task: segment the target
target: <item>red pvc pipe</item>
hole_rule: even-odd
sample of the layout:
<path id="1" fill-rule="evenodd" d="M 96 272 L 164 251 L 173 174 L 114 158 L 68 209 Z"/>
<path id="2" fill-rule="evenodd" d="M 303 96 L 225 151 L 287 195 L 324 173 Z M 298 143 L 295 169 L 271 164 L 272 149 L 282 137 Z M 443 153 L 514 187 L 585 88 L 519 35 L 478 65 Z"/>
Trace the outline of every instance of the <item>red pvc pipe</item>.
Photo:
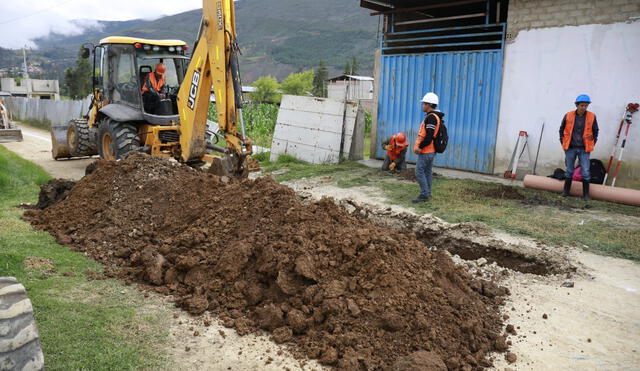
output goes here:
<path id="1" fill-rule="evenodd" d="M 596 184 L 590 184 L 590 197 L 593 199 L 620 203 L 637 206 L 640 206 L 640 190 L 608 186 Z M 532 175 L 526 175 L 524 178 L 524 187 L 552 191 L 560 194 L 563 189 L 564 181 L 559 180 L 547 177 Z M 570 194 L 574 196 L 582 196 L 582 182 L 573 180 Z"/>

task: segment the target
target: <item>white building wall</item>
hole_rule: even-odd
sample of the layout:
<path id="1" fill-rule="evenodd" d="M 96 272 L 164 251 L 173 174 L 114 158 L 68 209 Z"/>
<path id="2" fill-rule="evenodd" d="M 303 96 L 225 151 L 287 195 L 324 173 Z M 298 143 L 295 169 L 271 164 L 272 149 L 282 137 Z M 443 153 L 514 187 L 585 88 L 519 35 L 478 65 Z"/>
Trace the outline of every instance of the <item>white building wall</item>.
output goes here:
<path id="1" fill-rule="evenodd" d="M 546 122 L 538 162 L 538 174 L 548 175 L 556 168 L 564 168 L 564 154 L 559 142 L 559 126 L 565 112 L 576 108 L 573 103 L 578 94 L 589 94 L 593 102 L 589 109 L 597 115 L 600 132 L 599 139 L 592 157 L 602 160 L 606 167 L 622 114 L 627 103 L 640 102 L 640 21 L 625 23 L 599 24 L 543 28 L 519 31 L 512 42 L 506 45 L 503 82 L 497 141 L 495 173 L 502 173 L 508 165 L 519 131 L 524 130 L 529 133 L 534 158 L 540 136 L 541 123 Z M 616 185 L 640 188 L 640 111 L 634 117 L 624 155 L 624 162 Z"/>

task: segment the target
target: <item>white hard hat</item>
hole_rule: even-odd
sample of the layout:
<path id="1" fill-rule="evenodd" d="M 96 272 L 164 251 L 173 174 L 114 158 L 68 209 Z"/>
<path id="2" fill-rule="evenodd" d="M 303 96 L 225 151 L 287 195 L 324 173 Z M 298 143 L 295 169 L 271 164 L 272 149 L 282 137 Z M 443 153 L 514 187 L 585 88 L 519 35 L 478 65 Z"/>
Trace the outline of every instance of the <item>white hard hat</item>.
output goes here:
<path id="1" fill-rule="evenodd" d="M 421 101 L 422 102 L 424 103 L 437 104 L 435 105 L 439 104 L 439 100 L 438 96 L 434 93 L 432 92 L 430 92 L 426 94 Z"/>

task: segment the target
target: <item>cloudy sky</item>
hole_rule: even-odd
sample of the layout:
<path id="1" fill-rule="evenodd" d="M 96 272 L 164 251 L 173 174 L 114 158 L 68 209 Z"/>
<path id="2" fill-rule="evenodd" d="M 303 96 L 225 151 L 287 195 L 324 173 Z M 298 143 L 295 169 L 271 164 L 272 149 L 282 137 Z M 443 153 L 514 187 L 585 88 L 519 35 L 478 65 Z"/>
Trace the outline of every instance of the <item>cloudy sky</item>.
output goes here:
<path id="1" fill-rule="evenodd" d="M 69 21 L 74 20 L 82 20 L 81 24 L 88 25 L 94 24 L 93 20 L 126 20 L 138 18 L 149 19 L 154 19 L 164 15 L 171 15 L 202 7 L 202 0 L 155 0 L 151 1 L 119 0 L 94 1 L 89 0 L 0 0 L 0 47 L 9 48 L 34 47 L 31 39 L 47 35 L 51 32 L 70 34 L 78 34 L 82 32 L 82 27 Z"/>

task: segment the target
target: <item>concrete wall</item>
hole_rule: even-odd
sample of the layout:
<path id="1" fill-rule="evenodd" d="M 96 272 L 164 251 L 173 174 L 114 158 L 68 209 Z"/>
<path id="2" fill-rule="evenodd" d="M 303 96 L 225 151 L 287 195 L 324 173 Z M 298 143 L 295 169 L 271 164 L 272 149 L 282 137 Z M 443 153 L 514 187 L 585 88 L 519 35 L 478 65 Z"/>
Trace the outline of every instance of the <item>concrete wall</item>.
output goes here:
<path id="1" fill-rule="evenodd" d="M 632 21 L 640 17 L 640 1 L 636 0 L 510 0 L 509 5 L 507 32 L 507 40 L 510 41 L 515 39 L 521 30 L 533 29 L 545 27 L 574 26 L 589 24 L 605 24 Z"/>
<path id="2" fill-rule="evenodd" d="M 73 119 L 80 118 L 87 114 L 90 103 L 90 99 L 88 98 L 82 101 L 62 100 L 45 100 L 34 98 L 8 97 L 3 98 L 8 109 L 14 120 L 34 120 L 46 123 L 62 125 Z"/>
<path id="3" fill-rule="evenodd" d="M 521 30 L 513 41 L 506 46 L 504 73 L 500 110 L 495 172 L 502 173 L 507 167 L 519 130 L 529 131 L 534 157 L 538 142 L 541 122 L 546 122 L 538 164 L 538 174 L 549 175 L 556 167 L 564 168 L 564 154 L 559 142 L 558 128 L 565 112 L 576 108 L 573 103 L 578 94 L 590 94 L 593 102 L 589 109 L 596 113 L 600 129 L 600 137 L 592 157 L 602 160 L 606 166 L 620 120 L 627 103 L 640 102 L 640 21 L 628 23 L 596 24 Z M 635 114 L 626 148 L 621 172 L 616 185 L 640 188 L 640 113 Z M 625 5 L 616 7 L 620 13 Z M 560 6 L 567 1 L 557 1 Z M 525 5 L 524 10 L 533 8 Z M 524 1 L 514 1 L 515 5 Z M 594 4 L 586 0 L 586 4 Z"/>
<path id="4" fill-rule="evenodd" d="M 350 100 L 373 100 L 373 91 L 374 81 L 364 80 L 350 80 L 348 81 L 336 81 L 328 84 L 328 98 L 334 99 L 345 100 L 347 85 L 349 89 L 347 99 Z"/>
<path id="5" fill-rule="evenodd" d="M 331 163 L 337 163 L 341 157 L 357 160 L 362 158 L 364 138 L 364 117 L 356 102 L 347 101 L 345 109 L 345 101 L 325 98 L 284 95 L 281 104 L 273 137 L 271 149 L 271 161 L 275 161 L 282 154 L 288 154 L 300 159 L 314 164 Z"/>

